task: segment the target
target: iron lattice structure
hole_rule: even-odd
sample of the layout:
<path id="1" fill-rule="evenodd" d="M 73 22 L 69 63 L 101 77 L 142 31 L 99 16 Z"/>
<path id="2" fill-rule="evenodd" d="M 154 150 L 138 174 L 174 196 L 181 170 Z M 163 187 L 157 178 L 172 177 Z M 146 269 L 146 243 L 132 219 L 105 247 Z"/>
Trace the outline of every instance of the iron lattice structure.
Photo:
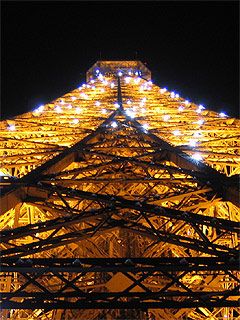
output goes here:
<path id="1" fill-rule="evenodd" d="M 2 319 L 9 319 L 167 319 L 194 319 L 232 320 L 239 318 L 239 265 L 238 244 L 239 220 L 238 175 L 240 171 L 239 144 L 239 120 L 211 111 L 183 99 L 176 94 L 151 83 L 151 72 L 139 61 L 98 61 L 87 73 L 87 83 L 69 93 L 33 111 L 1 122 L 1 271 L 0 276 Z"/>

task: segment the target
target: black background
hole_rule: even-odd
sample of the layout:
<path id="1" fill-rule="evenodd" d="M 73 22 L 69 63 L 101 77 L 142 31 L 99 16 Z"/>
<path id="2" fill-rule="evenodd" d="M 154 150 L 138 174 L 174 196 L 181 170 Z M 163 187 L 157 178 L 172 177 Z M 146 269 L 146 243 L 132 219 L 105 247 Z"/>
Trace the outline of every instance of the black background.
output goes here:
<path id="1" fill-rule="evenodd" d="M 239 88 L 239 8 L 238 1 L 166 2 L 143 2 L 139 1 L 107 2 L 43 2 L 2 2 L 1 45 L 2 76 L 1 81 L 2 119 L 26 112 L 52 100 L 77 87 L 85 81 L 85 71 L 98 60 L 124 59 L 129 60 L 136 58 L 146 63 L 152 72 L 153 82 L 176 92 L 185 98 L 204 105 L 209 109 L 217 111 L 225 111 L 228 115 L 238 117 Z"/>

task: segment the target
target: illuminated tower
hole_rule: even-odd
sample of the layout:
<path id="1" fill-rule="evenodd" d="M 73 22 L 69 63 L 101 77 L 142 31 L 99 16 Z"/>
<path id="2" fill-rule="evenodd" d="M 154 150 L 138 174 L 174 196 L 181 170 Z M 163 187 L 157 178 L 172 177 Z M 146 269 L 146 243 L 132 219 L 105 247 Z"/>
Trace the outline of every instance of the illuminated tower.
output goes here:
<path id="1" fill-rule="evenodd" d="M 239 273 L 238 250 L 239 212 L 238 183 L 237 176 L 240 171 L 239 143 L 240 127 L 239 120 L 206 109 L 202 106 L 183 99 L 176 94 L 151 83 L 151 72 L 139 61 L 97 61 L 87 73 L 87 82 L 71 92 L 33 111 L 1 122 L 1 271 L 0 276 L 2 319 L 152 319 L 215 319 L 237 319 L 240 314 L 238 310 Z"/>

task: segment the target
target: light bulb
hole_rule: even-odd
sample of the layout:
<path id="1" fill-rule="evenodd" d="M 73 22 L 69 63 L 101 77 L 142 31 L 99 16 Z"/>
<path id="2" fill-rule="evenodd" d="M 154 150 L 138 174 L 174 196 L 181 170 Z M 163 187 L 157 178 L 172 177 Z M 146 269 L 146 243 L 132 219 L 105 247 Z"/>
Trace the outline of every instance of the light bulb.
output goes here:
<path id="1" fill-rule="evenodd" d="M 55 109 L 55 110 L 57 113 L 61 113 L 62 111 L 61 107 L 60 106 L 56 106 Z"/>
<path id="2" fill-rule="evenodd" d="M 117 121 L 116 123 L 115 121 L 111 123 L 111 125 L 114 129 L 115 128 L 118 126 Z"/>
<path id="3" fill-rule="evenodd" d="M 199 161 L 201 161 L 203 159 L 201 155 L 198 153 L 194 153 L 192 156 L 193 159 Z"/>
<path id="4" fill-rule="evenodd" d="M 164 121 L 166 121 L 170 119 L 170 116 L 168 115 L 164 115 L 163 118 Z"/>
<path id="5" fill-rule="evenodd" d="M 75 124 L 76 124 L 80 121 L 79 120 L 75 118 L 76 119 L 73 119 L 72 123 Z"/>
<path id="6" fill-rule="evenodd" d="M 102 114 L 106 114 L 107 112 L 107 110 L 106 109 L 102 109 L 101 112 Z"/>
<path id="7" fill-rule="evenodd" d="M 14 124 L 10 125 L 7 127 L 8 130 L 13 131 L 16 129 Z"/>
<path id="8" fill-rule="evenodd" d="M 180 135 L 180 131 L 178 130 L 174 130 L 173 133 L 175 136 L 179 136 Z"/>
<path id="9" fill-rule="evenodd" d="M 190 140 L 189 142 L 189 146 L 194 147 L 195 147 L 197 143 L 196 142 L 195 140 Z"/>
<path id="10" fill-rule="evenodd" d="M 95 104 L 96 106 L 100 106 L 101 103 L 98 101 L 96 101 Z"/>
<path id="11" fill-rule="evenodd" d="M 81 113 L 81 108 L 77 107 L 76 109 L 76 113 L 79 114 Z"/>
<path id="12" fill-rule="evenodd" d="M 180 111 L 180 112 L 184 110 L 184 107 L 183 106 L 179 106 L 178 110 Z"/>
<path id="13" fill-rule="evenodd" d="M 220 112 L 222 113 L 219 113 L 219 116 L 223 118 L 223 117 L 227 117 L 227 116 L 224 112 Z"/>

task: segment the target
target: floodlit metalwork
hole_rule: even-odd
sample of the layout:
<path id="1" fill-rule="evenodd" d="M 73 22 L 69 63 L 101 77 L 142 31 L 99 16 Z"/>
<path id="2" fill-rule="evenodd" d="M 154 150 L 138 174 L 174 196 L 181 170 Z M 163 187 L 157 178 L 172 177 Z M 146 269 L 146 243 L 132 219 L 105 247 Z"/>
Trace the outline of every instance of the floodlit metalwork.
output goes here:
<path id="1" fill-rule="evenodd" d="M 181 98 L 176 92 L 171 92 L 152 83 L 150 70 L 139 61 L 99 61 L 87 71 L 87 83 L 57 99 L 47 104 L 36 107 L 33 111 L 1 122 L 1 214 L 0 218 L 1 256 L 0 284 L 1 294 L 1 315 L 3 319 L 93 319 L 151 319 L 234 320 L 240 317 L 239 307 L 239 193 L 237 176 L 240 172 L 239 144 L 240 126 L 239 120 L 208 110 L 203 106 Z"/>

